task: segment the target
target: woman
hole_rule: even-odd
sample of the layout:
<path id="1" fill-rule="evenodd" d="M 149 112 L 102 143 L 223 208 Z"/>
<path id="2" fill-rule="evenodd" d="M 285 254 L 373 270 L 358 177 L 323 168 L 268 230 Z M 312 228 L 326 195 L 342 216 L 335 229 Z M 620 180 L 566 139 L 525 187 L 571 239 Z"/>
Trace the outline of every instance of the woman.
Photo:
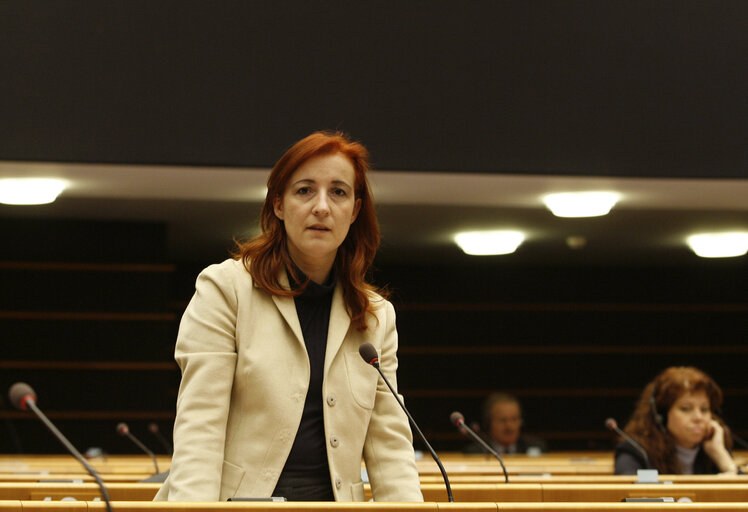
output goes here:
<path id="1" fill-rule="evenodd" d="M 368 154 L 365 148 L 340 134 L 317 132 L 295 143 L 275 165 L 268 179 L 268 191 L 261 215 L 262 234 L 238 247 L 236 258 L 206 268 L 197 279 L 196 291 L 182 318 L 174 355 L 182 371 L 174 431 L 175 443 L 170 475 L 155 499 L 202 501 L 283 496 L 290 500 L 364 500 L 361 460 L 365 461 L 375 501 L 422 501 L 409 424 L 406 416 L 376 371 L 362 360 L 357 350 L 364 341 L 377 347 L 382 370 L 395 383 L 397 339 L 394 309 L 364 278 L 379 243 L 379 230 L 367 177 Z"/>
<path id="2" fill-rule="evenodd" d="M 638 447 L 626 440 L 616 448 L 615 474 L 636 474 L 638 469 L 656 469 L 663 474 L 688 474 L 737 473 L 738 469 L 730 453 L 732 442 L 722 422 L 715 413 L 722 405 L 723 394 L 715 382 L 703 372 L 693 367 L 669 367 L 645 387 L 625 431 L 642 446 Z"/>

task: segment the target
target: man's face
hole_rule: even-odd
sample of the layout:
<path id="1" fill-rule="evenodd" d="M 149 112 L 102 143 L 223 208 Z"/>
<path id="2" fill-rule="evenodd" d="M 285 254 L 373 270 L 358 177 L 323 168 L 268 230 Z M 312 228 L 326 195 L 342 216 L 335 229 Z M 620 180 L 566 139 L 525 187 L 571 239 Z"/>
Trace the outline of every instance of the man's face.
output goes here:
<path id="1" fill-rule="evenodd" d="M 503 446 L 509 446 L 517 442 L 520 436 L 522 421 L 521 411 L 518 403 L 505 401 L 494 404 L 491 411 L 490 436 L 497 442 Z"/>

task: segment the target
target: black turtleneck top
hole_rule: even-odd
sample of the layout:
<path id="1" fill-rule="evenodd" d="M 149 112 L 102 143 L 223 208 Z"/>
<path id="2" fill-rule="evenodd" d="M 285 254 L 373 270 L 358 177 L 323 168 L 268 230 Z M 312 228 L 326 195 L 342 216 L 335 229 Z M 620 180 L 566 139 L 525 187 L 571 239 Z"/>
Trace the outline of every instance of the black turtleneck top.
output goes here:
<path id="1" fill-rule="evenodd" d="M 330 276 L 324 284 L 318 284 L 310 280 L 304 292 L 294 299 L 310 364 L 310 381 L 299 428 L 290 453 L 282 473 L 291 472 L 315 473 L 329 478 L 324 428 L 322 387 L 327 338 L 332 298 L 336 283 L 334 272 L 331 272 Z M 308 279 L 297 267 L 296 271 L 302 283 Z M 289 272 L 292 289 L 300 285 L 294 282 Z"/>

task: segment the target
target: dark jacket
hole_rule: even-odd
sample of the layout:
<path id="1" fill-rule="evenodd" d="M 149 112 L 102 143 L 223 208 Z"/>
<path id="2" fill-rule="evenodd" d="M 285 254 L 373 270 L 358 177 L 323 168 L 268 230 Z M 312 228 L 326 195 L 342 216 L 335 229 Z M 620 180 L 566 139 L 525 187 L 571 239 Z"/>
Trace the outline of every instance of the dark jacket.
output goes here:
<path id="1" fill-rule="evenodd" d="M 648 467 L 643 455 L 637 448 L 628 441 L 623 441 L 617 447 L 615 453 L 615 468 L 614 473 L 618 475 L 636 475 L 638 469 L 658 469 L 660 468 Z M 717 467 L 704 451 L 701 447 L 694 462 L 694 474 L 715 474 L 720 471 Z"/>

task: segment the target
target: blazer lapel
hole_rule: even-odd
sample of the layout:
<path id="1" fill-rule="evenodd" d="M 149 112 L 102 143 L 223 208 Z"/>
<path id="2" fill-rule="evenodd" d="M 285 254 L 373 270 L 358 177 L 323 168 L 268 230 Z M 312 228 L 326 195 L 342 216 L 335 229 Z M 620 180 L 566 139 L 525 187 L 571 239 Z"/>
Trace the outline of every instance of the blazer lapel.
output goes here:
<path id="1" fill-rule="evenodd" d="M 331 363 L 341 346 L 349 329 L 350 323 L 350 317 L 346 309 L 343 298 L 342 287 L 339 282 L 334 291 L 330 313 L 324 370 L 324 374 L 326 375 Z"/>
<path id="2" fill-rule="evenodd" d="M 305 348 L 304 340 L 293 297 L 272 295 L 272 298 L 277 307 L 299 342 L 301 346 Z M 279 277 L 280 284 L 285 288 L 290 288 L 287 275 L 284 269 Z"/>

